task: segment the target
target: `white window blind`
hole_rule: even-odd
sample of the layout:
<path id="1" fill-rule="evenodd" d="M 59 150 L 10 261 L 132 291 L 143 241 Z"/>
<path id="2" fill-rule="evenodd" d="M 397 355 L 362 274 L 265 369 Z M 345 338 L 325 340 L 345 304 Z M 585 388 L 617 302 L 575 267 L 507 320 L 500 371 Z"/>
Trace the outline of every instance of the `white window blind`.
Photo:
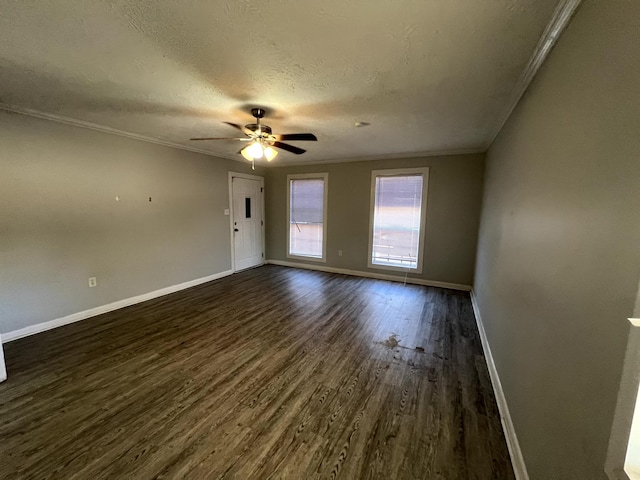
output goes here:
<path id="1" fill-rule="evenodd" d="M 324 220 L 325 215 L 324 208 L 325 182 L 323 178 L 305 178 L 301 179 L 291 179 L 289 187 L 290 197 L 289 226 L 289 255 L 306 256 L 316 258 L 323 258 Z"/>
<path id="2" fill-rule="evenodd" d="M 412 175 L 382 176 L 375 176 L 375 196 L 374 207 L 372 252 L 371 263 L 377 265 L 400 267 L 412 269 L 418 268 L 420 237 L 423 180 L 423 176 L 419 174 Z"/>

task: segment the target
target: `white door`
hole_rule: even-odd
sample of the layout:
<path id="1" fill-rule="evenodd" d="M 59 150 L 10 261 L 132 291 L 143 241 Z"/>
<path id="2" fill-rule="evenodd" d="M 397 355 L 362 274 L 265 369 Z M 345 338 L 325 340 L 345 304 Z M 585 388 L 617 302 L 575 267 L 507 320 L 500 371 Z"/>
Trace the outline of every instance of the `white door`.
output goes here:
<path id="1" fill-rule="evenodd" d="M 264 264 L 263 249 L 262 189 L 260 180 L 237 177 L 232 177 L 233 227 L 234 249 L 234 266 L 236 271 Z"/>

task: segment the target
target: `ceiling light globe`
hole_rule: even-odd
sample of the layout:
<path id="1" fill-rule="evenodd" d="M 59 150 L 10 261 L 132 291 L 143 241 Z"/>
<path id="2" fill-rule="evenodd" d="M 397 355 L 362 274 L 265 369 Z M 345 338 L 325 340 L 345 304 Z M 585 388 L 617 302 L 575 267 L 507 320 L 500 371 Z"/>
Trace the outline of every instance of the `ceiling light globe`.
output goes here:
<path id="1" fill-rule="evenodd" d="M 278 153 L 273 147 L 269 146 L 267 146 L 264 150 L 264 155 L 267 161 L 271 161 L 274 157 L 275 158 Z"/>
<path id="2" fill-rule="evenodd" d="M 253 157 L 250 154 L 248 150 L 248 146 L 244 148 L 240 151 L 240 152 L 245 159 L 249 161 L 253 161 Z"/>
<path id="3" fill-rule="evenodd" d="M 256 142 L 255 142 L 246 147 L 247 152 L 253 159 L 257 159 L 262 158 L 264 153 L 263 148 L 263 147 L 260 143 Z"/>

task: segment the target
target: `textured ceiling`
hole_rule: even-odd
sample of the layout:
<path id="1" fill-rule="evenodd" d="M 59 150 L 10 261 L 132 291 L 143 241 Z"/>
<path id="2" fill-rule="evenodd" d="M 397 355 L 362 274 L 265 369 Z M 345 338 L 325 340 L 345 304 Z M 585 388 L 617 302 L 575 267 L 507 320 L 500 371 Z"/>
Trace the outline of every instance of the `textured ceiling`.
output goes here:
<path id="1" fill-rule="evenodd" d="M 0 8 L 0 102 L 11 106 L 74 119 L 232 158 L 239 149 L 239 142 L 189 142 L 191 136 L 235 136 L 236 130 L 220 122 L 251 123 L 250 106 L 267 107 L 266 122 L 277 133 L 314 132 L 320 141 L 295 143 L 309 151 L 300 157 L 282 151 L 275 163 L 482 150 L 488 145 L 508 110 L 510 97 L 557 4 L 557 0 L 207 0 L 68 0 L 62 1 L 4 0 Z M 355 121 L 369 122 L 370 126 L 355 129 Z"/>

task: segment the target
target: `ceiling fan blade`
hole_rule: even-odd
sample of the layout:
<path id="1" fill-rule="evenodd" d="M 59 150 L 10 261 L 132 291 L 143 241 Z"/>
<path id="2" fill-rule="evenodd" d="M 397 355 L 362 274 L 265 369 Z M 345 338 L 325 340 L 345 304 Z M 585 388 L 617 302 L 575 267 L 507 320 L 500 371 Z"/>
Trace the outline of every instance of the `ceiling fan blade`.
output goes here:
<path id="1" fill-rule="evenodd" d="M 248 141 L 251 139 L 247 138 L 227 137 L 204 137 L 202 138 L 191 138 L 190 140 L 194 141 L 207 140 L 233 140 L 244 141 Z"/>
<path id="2" fill-rule="evenodd" d="M 275 139 L 281 141 L 317 141 L 317 137 L 313 134 L 309 133 L 296 133 L 294 134 L 286 134 L 274 135 Z"/>
<path id="3" fill-rule="evenodd" d="M 306 150 L 288 144 L 282 143 L 278 141 L 274 141 L 276 142 L 273 142 L 273 146 L 290 152 L 298 155 L 306 152 Z"/>
<path id="4" fill-rule="evenodd" d="M 239 130 L 246 135 L 248 135 L 249 134 L 246 129 L 242 126 L 234 123 L 228 122 L 222 122 L 224 123 L 235 128 Z"/>

